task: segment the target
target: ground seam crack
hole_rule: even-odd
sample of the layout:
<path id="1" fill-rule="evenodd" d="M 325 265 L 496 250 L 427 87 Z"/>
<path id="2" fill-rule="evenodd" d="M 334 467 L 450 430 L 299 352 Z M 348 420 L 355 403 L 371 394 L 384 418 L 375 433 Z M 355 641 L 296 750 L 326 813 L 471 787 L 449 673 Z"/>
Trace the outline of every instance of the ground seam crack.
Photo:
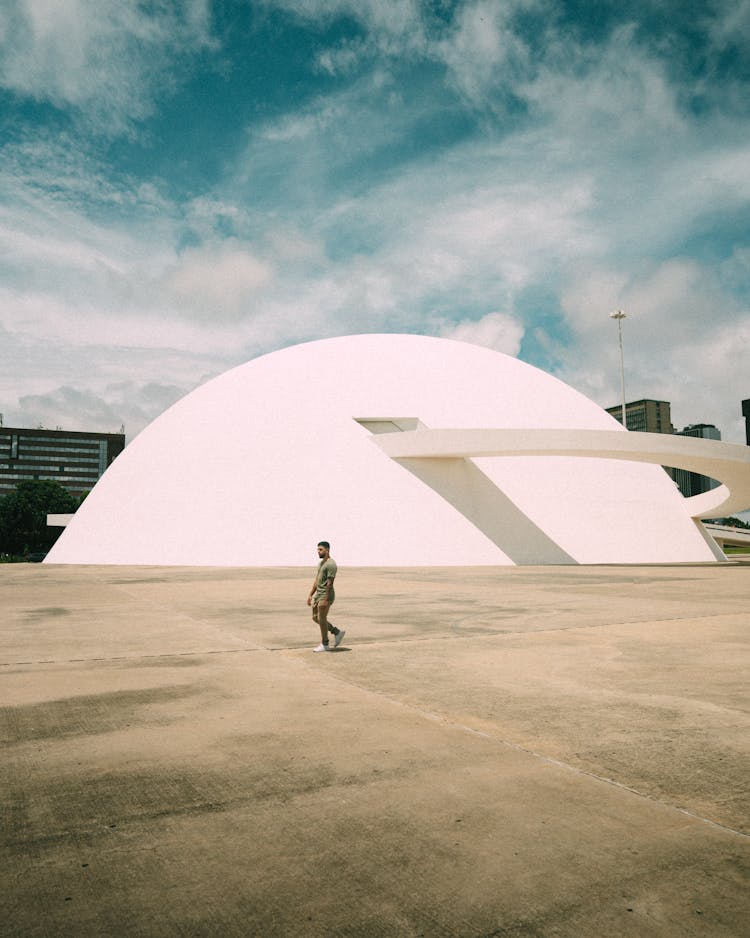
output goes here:
<path id="1" fill-rule="evenodd" d="M 482 738 L 501 746 L 523 754 L 576 775 L 590 779 L 635 796 L 650 803 L 707 825 L 715 829 L 746 839 L 750 839 L 750 833 L 730 827 L 686 809 L 654 797 L 615 780 L 583 769 L 545 754 L 484 731 L 479 730 L 446 716 L 403 701 L 383 693 L 369 689 L 347 679 L 334 675 L 327 675 L 333 680 L 364 693 L 378 698 L 415 714 L 426 720 L 444 725 L 468 734 Z M 309 670 L 311 668 L 303 661 L 297 659 L 301 665 Z"/>

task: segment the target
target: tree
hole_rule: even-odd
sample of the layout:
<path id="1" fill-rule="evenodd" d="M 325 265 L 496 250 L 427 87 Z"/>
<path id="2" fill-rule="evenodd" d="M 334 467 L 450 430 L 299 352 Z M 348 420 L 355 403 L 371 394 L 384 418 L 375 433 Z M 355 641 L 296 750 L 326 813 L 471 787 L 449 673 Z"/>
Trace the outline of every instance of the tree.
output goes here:
<path id="1" fill-rule="evenodd" d="M 78 500 L 57 482 L 29 480 L 20 482 L 14 491 L 0 499 L 0 554 L 24 555 L 33 552 L 45 552 L 49 550 L 61 532 L 47 526 L 47 513 L 73 513 L 78 505 Z"/>
<path id="2" fill-rule="evenodd" d="M 716 519 L 715 523 L 745 529 L 750 529 L 750 524 L 734 516 Z"/>

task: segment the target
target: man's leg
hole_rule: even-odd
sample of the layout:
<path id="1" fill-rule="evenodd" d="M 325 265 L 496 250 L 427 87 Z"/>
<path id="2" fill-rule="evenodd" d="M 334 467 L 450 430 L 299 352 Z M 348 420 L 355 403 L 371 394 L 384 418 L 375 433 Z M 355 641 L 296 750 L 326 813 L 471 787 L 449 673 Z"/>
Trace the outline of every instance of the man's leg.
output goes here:
<path id="1" fill-rule="evenodd" d="M 329 624 L 327 618 L 328 608 L 328 604 L 319 604 L 317 608 L 318 619 L 321 635 L 321 640 L 323 644 L 328 644 L 328 636 Z"/>
<path id="2" fill-rule="evenodd" d="M 327 610 L 325 607 L 321 608 L 318 604 L 313 603 L 312 610 L 312 618 L 319 626 L 321 634 L 321 643 L 328 646 L 328 630 L 327 615 L 326 617 Z"/>
<path id="3" fill-rule="evenodd" d="M 330 608 L 333 603 L 333 600 L 330 600 L 328 605 L 325 611 L 326 615 L 326 619 L 329 632 L 335 636 L 339 634 L 339 629 L 333 625 L 333 624 L 328 618 L 328 613 L 330 612 Z"/>
<path id="4" fill-rule="evenodd" d="M 328 627 L 328 631 L 335 636 L 334 647 L 338 648 L 344 637 L 345 631 L 336 627 L 327 618 L 327 614 L 330 609 L 331 602 L 326 610 L 326 619 Z"/>

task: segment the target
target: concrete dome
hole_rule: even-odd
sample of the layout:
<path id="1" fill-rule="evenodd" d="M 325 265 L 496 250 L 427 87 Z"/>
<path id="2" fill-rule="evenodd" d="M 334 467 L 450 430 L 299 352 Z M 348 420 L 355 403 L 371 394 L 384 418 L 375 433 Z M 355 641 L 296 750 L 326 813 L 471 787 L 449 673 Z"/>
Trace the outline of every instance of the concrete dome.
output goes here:
<path id="1" fill-rule="evenodd" d="M 292 566 L 315 564 L 317 540 L 327 539 L 341 565 L 471 565 L 545 562 L 576 563 L 710 561 L 716 558 L 686 511 L 680 494 L 661 467 L 607 459 L 540 456 L 483 457 L 461 462 L 487 480 L 508 514 L 492 539 L 406 465 L 384 454 L 371 430 L 399 428 L 376 423 L 394 419 L 406 430 L 418 421 L 427 428 L 478 428 L 616 430 L 620 425 L 594 403 L 552 376 L 502 353 L 450 340 L 410 335 L 356 335 L 298 345 L 260 357 L 220 376 L 181 399 L 132 441 L 95 487 L 46 559 L 52 563 Z"/>

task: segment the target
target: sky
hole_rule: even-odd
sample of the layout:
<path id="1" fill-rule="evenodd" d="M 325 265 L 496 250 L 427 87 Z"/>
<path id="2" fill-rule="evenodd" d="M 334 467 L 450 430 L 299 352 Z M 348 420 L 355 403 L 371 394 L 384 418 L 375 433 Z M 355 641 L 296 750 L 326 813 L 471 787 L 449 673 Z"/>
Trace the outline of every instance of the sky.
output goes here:
<path id="1" fill-rule="evenodd" d="M 489 346 L 550 372 L 605 408 L 620 402 L 620 361 L 615 310 L 622 308 L 626 398 L 670 400 L 673 424 L 714 423 L 728 442 L 745 443 L 740 401 L 750 397 L 750 0 L 592 2 L 555 0 L 5 0 L 0 8 L 0 409 L 6 425 L 125 432 L 129 440 L 183 394 L 232 367 L 289 344 L 351 333 L 404 332 L 450 337 Z M 335 375 L 326 375 L 326 392 L 335 394 Z"/>

